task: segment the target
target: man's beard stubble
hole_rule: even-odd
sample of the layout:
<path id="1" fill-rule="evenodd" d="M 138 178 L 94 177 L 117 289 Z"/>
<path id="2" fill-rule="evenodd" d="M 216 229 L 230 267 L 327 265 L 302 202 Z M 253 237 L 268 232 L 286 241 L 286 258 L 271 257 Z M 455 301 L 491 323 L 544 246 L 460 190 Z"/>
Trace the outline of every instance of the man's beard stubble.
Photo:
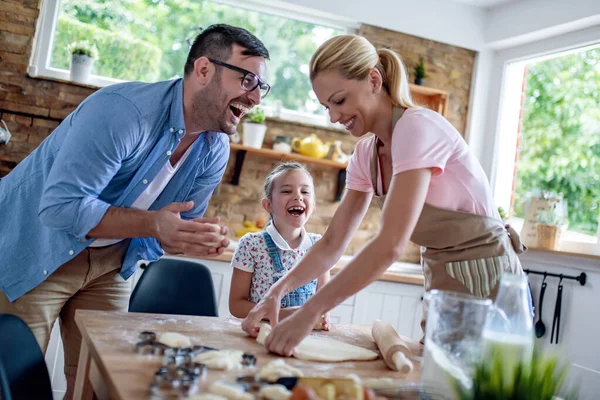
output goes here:
<path id="1" fill-rule="evenodd" d="M 202 90 L 194 93 L 193 110 L 193 119 L 196 126 L 202 127 L 203 130 L 207 130 L 221 132 L 231 135 L 237 133 L 237 127 L 229 122 L 229 103 L 226 96 L 221 89 L 221 78 L 216 76 L 211 83 Z"/>

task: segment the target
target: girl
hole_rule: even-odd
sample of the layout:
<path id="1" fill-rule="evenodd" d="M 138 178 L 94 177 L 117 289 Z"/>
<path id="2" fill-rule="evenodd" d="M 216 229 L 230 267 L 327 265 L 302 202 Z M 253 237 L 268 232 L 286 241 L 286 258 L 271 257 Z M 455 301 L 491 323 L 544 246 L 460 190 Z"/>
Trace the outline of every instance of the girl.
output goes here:
<path id="1" fill-rule="evenodd" d="M 232 260 L 234 269 L 231 283 L 229 303 L 230 311 L 235 317 L 245 318 L 250 310 L 256 305 L 269 290 L 272 285 L 286 275 L 300 260 L 308 250 L 320 239 L 321 235 L 306 232 L 304 226 L 315 209 L 314 188 L 312 177 L 304 165 L 294 162 L 280 163 L 266 178 L 262 203 L 263 207 L 271 215 L 271 222 L 263 232 L 246 234 L 240 240 Z M 304 303 L 329 281 L 330 276 L 328 270 L 320 274 L 319 278 L 309 282 L 284 295 L 278 302 L 281 308 L 278 317 L 284 318 L 290 315 Z M 315 328 L 328 330 L 328 317 L 321 315 L 321 320 L 315 324 Z"/>
<path id="2" fill-rule="evenodd" d="M 258 323 L 264 318 L 273 322 L 282 295 L 321 274 L 337 262 L 363 218 L 373 197 L 383 209 L 379 231 L 328 285 L 289 318 L 275 326 L 265 343 L 270 351 L 290 356 L 295 346 L 309 333 L 311 326 L 323 312 L 331 309 L 375 280 L 401 255 L 409 239 L 423 247 L 422 260 L 426 291 L 437 289 L 466 293 L 481 297 L 494 297 L 500 275 L 505 272 L 523 273 L 517 255 L 524 250 L 515 231 L 502 223 L 493 200 L 490 186 L 482 168 L 459 133 L 444 117 L 433 111 L 418 107 L 412 102 L 405 69 L 398 55 L 389 49 L 377 49 L 365 38 L 353 35 L 342 35 L 326 41 L 312 57 L 310 65 L 311 84 L 320 102 L 329 112 L 331 121 L 342 123 L 353 136 L 361 137 L 370 132 L 375 134 L 358 142 L 347 170 L 346 192 L 322 240 L 317 243 L 293 271 L 275 284 L 241 325 L 250 335 L 256 335 Z M 427 309 L 424 303 L 423 329 Z"/>

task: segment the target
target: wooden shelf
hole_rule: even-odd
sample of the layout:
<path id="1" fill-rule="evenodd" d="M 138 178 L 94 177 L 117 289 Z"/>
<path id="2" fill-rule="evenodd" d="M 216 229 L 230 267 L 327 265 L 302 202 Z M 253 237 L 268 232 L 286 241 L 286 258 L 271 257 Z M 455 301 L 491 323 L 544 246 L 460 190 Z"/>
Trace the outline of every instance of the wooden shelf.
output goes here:
<path id="1" fill-rule="evenodd" d="M 230 143 L 230 148 L 233 150 L 243 150 L 249 153 L 253 153 L 262 155 L 266 157 L 275 158 L 283 160 L 300 161 L 305 163 L 309 163 L 340 169 L 344 169 L 347 167 L 347 163 L 342 163 L 326 159 L 320 159 L 296 153 L 283 153 L 267 148 L 261 148 L 259 149 L 238 144 Z"/>
<path id="2" fill-rule="evenodd" d="M 342 163 L 325 159 L 320 159 L 295 153 L 282 153 L 271 149 L 263 148 L 259 149 L 238 144 L 230 143 L 230 148 L 232 152 L 236 151 L 234 173 L 231 182 L 232 185 L 238 185 L 241 172 L 245 158 L 247 153 L 260 155 L 265 157 L 278 159 L 284 161 L 296 161 L 338 169 L 338 179 L 335 200 L 340 201 L 345 184 L 347 163 Z"/>
<path id="3" fill-rule="evenodd" d="M 410 91 L 414 101 L 418 104 L 438 112 L 442 115 L 446 116 L 448 105 L 449 93 L 442 90 L 432 88 L 413 84 L 410 84 Z"/>

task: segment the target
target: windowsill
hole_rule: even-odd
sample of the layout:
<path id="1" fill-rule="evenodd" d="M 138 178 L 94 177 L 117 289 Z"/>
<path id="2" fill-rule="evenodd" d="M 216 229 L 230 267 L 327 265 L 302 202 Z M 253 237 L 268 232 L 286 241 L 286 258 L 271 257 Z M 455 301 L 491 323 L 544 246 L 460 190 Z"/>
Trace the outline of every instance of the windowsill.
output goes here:
<path id="1" fill-rule="evenodd" d="M 600 254 L 598 253 L 576 252 L 572 252 L 560 250 L 552 250 L 532 247 L 528 247 L 527 253 L 528 252 L 542 254 L 555 255 L 559 255 L 573 257 L 580 257 L 592 259 L 596 260 L 600 260 Z"/>
<path id="2" fill-rule="evenodd" d="M 63 79 L 51 77 L 41 76 L 33 76 L 27 73 L 27 77 L 34 79 L 45 81 L 49 81 L 78 86 L 91 89 L 97 90 L 102 88 L 103 87 L 99 86 L 72 81 L 67 79 Z"/>
<path id="3" fill-rule="evenodd" d="M 346 129 L 314 123 L 300 121 L 296 120 L 303 117 L 295 117 L 296 119 L 290 119 L 275 117 L 267 117 L 267 121 L 272 121 L 277 123 L 281 123 L 294 125 L 311 128 L 316 128 L 340 134 L 344 134 L 347 133 Z M 77 86 L 97 90 L 101 89 L 103 87 L 90 84 L 86 84 L 65 79 L 43 76 L 34 76 L 27 74 L 28 78 L 45 81 L 49 81 Z"/>

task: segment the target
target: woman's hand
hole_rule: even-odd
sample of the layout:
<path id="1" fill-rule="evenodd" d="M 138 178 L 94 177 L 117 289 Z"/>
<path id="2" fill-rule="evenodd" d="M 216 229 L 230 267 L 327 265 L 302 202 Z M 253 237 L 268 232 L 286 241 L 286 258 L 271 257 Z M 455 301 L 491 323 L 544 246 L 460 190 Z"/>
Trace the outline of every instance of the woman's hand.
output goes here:
<path id="1" fill-rule="evenodd" d="M 241 326 L 243 330 L 253 337 L 258 336 L 261 321 L 268 320 L 273 327 L 279 323 L 279 316 L 281 300 L 282 296 L 276 291 L 270 290 L 248 314 L 247 316 L 243 321 Z"/>
<path id="2" fill-rule="evenodd" d="M 305 337 L 309 335 L 321 317 L 321 313 L 315 313 L 304 306 L 272 328 L 272 330 L 265 342 L 265 347 L 271 352 L 285 356 L 291 356 L 295 348 Z"/>

